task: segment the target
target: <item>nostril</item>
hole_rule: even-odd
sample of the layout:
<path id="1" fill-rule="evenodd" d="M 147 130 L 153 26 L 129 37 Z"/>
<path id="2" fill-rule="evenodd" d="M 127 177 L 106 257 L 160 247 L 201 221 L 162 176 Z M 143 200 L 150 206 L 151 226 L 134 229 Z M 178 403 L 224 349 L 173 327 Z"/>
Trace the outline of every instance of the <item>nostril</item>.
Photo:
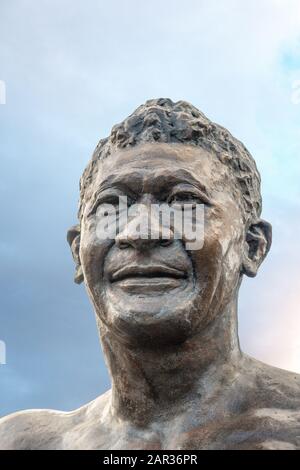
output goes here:
<path id="1" fill-rule="evenodd" d="M 121 236 L 122 237 L 116 236 L 115 242 L 118 248 L 122 250 L 123 249 L 134 248 L 138 250 L 145 250 L 153 248 L 156 246 L 166 247 L 173 243 L 173 237 L 167 238 L 162 238 L 156 237 L 158 238 L 145 237 Z"/>
<path id="2" fill-rule="evenodd" d="M 160 245 L 164 247 L 168 246 L 172 243 L 172 239 L 171 238 L 169 239 L 161 239 L 160 241 Z"/>
<path id="3" fill-rule="evenodd" d="M 123 240 L 121 241 L 119 241 L 118 244 L 117 244 L 120 249 L 125 249 L 129 247 L 130 245 L 127 241 Z"/>

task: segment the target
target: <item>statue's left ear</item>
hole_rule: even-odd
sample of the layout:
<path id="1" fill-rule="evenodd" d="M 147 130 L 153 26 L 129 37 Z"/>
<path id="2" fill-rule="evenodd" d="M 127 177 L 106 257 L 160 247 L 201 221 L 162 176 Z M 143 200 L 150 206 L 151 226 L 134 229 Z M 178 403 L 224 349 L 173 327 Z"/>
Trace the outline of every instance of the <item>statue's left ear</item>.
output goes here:
<path id="1" fill-rule="evenodd" d="M 80 260 L 79 252 L 80 246 L 80 225 L 77 225 L 70 228 L 67 233 L 67 240 L 70 246 L 72 254 L 75 264 L 75 275 L 74 279 L 75 283 L 79 284 L 83 282 L 84 279 L 83 272 Z"/>
<path id="2" fill-rule="evenodd" d="M 242 272 L 250 277 L 255 277 L 259 268 L 261 264 L 265 258 L 271 246 L 272 240 L 272 226 L 267 222 L 261 219 L 259 221 L 251 225 L 248 230 L 246 235 L 246 239 L 244 248 Z"/>

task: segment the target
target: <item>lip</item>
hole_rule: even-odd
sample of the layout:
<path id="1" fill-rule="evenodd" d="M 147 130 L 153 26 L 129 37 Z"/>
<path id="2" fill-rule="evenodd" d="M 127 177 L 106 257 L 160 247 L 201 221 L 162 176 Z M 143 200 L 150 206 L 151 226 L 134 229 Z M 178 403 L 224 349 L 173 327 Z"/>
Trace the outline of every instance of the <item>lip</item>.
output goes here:
<path id="1" fill-rule="evenodd" d="M 135 282 L 139 282 L 143 284 L 150 283 L 155 283 L 160 282 L 167 283 L 173 280 L 183 280 L 187 278 L 187 273 L 181 270 L 163 265 L 149 265 L 145 266 L 137 265 L 128 265 L 130 266 L 123 267 L 113 272 L 110 277 L 110 281 L 113 283 L 116 282 L 127 281 L 130 283 Z"/>

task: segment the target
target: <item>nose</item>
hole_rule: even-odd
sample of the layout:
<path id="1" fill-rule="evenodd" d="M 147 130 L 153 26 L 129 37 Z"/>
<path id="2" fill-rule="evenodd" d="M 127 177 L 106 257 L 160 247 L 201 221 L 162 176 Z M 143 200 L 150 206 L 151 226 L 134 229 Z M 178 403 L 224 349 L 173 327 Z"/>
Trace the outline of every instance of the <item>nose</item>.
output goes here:
<path id="1" fill-rule="evenodd" d="M 147 207 L 143 207 L 143 210 L 140 210 L 138 215 L 129 221 L 116 237 L 115 242 L 120 249 L 123 249 L 132 247 L 139 251 L 145 251 L 160 246 L 168 246 L 173 243 L 173 232 L 167 227 L 162 226 L 157 216 L 151 212 L 151 209 Z"/>

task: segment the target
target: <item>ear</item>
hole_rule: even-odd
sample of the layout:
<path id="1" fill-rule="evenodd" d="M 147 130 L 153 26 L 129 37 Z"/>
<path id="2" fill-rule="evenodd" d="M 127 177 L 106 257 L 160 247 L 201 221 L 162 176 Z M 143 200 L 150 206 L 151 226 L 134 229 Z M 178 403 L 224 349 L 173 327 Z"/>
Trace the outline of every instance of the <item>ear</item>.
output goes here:
<path id="1" fill-rule="evenodd" d="M 72 254 L 75 264 L 75 275 L 74 279 L 75 283 L 79 284 L 83 282 L 84 278 L 79 254 L 80 244 L 80 225 L 77 225 L 70 228 L 67 233 L 67 240 L 70 246 Z"/>
<path id="2" fill-rule="evenodd" d="M 250 277 L 255 277 L 261 264 L 265 258 L 271 246 L 272 240 L 272 226 L 267 222 L 261 219 L 259 221 L 251 225 L 248 230 L 246 235 L 246 239 L 244 248 L 243 259 L 242 273 L 247 275 Z"/>

